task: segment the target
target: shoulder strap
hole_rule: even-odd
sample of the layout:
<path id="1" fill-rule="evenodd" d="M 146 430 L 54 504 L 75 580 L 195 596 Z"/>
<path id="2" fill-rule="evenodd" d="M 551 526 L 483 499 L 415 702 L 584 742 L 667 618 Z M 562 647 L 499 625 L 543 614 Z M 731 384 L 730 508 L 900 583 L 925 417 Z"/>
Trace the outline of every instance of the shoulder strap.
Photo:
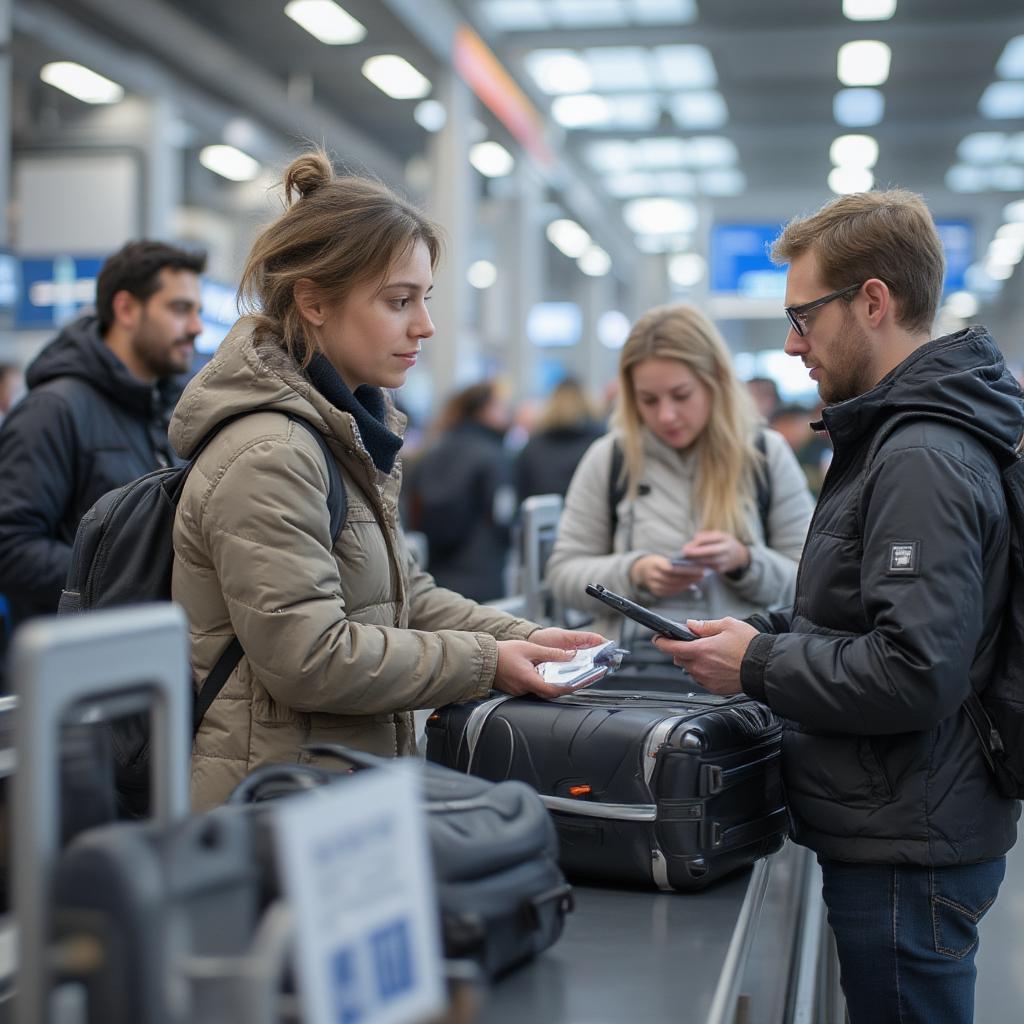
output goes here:
<path id="1" fill-rule="evenodd" d="M 758 512 L 765 538 L 765 543 L 770 546 L 769 521 L 772 499 L 771 476 L 767 458 L 767 445 L 766 436 L 764 430 L 759 430 L 755 440 L 755 444 L 763 459 L 756 474 L 756 499 Z"/>
<path id="2" fill-rule="evenodd" d="M 626 482 L 622 479 L 624 463 L 624 454 L 618 440 L 613 440 L 607 488 L 607 496 L 610 521 L 610 531 L 613 545 L 618 523 L 618 504 L 626 494 Z"/>
<path id="3" fill-rule="evenodd" d="M 241 660 L 244 651 L 238 638 L 234 637 L 222 653 L 205 680 L 193 704 L 193 737 L 197 734 L 206 713 L 225 685 L 231 673 Z M 347 493 L 337 464 L 322 434 L 304 418 L 287 414 L 289 419 L 305 428 L 318 443 L 325 458 L 329 481 L 328 506 L 330 513 L 330 526 L 332 541 L 336 541 L 344 525 L 347 515 Z M 224 420 L 204 438 L 189 461 L 186 470 L 191 468 L 203 450 L 217 432 L 229 423 L 253 412 L 270 410 L 250 410 L 250 413 L 242 413 Z M 182 474 L 182 487 L 187 472 Z"/>

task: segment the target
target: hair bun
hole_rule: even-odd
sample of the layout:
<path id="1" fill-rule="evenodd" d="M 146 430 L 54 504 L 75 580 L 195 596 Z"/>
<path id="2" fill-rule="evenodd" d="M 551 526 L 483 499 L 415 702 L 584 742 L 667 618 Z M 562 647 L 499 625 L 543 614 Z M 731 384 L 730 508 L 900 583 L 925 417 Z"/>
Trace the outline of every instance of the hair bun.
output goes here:
<path id="1" fill-rule="evenodd" d="M 299 157 L 292 162 L 285 172 L 283 181 L 286 201 L 291 206 L 293 193 L 295 193 L 296 199 L 307 197 L 334 178 L 333 166 L 325 153 L 321 150 L 315 150 Z"/>

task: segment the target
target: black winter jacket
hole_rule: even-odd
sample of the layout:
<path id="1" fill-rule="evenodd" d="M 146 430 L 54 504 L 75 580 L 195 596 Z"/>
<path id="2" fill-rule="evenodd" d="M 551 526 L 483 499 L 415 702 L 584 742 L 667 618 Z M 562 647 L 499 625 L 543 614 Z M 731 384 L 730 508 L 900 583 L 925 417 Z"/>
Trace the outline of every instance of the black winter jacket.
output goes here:
<path id="1" fill-rule="evenodd" d="M 579 424 L 551 429 L 534 434 L 518 454 L 515 465 L 517 498 L 520 502 L 533 495 L 559 494 L 564 497 L 580 460 L 592 442 L 606 432 L 605 425 L 595 422 L 584 422 Z"/>
<path id="2" fill-rule="evenodd" d="M 33 615 L 55 612 L 69 566 L 71 547 L 80 518 L 102 494 L 156 468 L 177 461 L 166 435 L 169 418 L 181 389 L 181 381 L 164 380 L 154 387 L 135 378 L 101 339 L 96 318 L 86 317 L 68 326 L 39 355 L 25 372 L 29 392 L 0 426 L 0 591 L 8 597 L 16 623 Z"/>
<path id="3" fill-rule="evenodd" d="M 973 327 L 923 345 L 866 394 L 824 409 L 823 417 L 836 451 L 821 491 L 800 564 L 793 610 L 754 623 L 766 631 L 752 640 L 741 669 L 743 689 L 787 718 L 783 766 L 795 840 L 827 857 L 845 861 L 946 866 L 1001 856 L 1014 844 L 1019 803 L 998 797 L 962 705 L 972 685 L 982 689 L 992 669 L 1008 590 L 1008 515 L 995 452 L 1011 454 L 1024 428 L 1024 398 L 985 328 Z M 912 411 L 950 416 L 986 430 L 987 442 L 954 425 L 921 418 L 898 424 L 867 467 L 865 461 L 874 436 L 892 417 Z"/>

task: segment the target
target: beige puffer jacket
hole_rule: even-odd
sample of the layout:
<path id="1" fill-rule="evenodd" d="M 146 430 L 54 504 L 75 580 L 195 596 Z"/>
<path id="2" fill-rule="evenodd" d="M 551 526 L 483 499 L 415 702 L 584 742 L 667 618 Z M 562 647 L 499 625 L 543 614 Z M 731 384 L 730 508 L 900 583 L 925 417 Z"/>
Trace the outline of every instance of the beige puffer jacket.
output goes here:
<path id="1" fill-rule="evenodd" d="M 253 341 L 251 319 L 240 319 L 211 361 L 188 385 L 173 417 L 169 436 L 184 458 L 222 421 L 245 410 L 261 410 L 226 425 L 203 451 L 187 481 L 175 521 L 172 597 L 183 605 L 190 621 L 193 665 L 200 684 L 234 634 L 246 653 L 206 715 L 193 747 L 192 796 L 196 809 L 221 802 L 247 773 L 261 763 L 314 760 L 302 747 L 313 742 L 341 742 L 388 757 L 412 753 L 415 745 L 411 711 L 484 696 L 494 680 L 498 639 L 525 638 L 538 626 L 479 605 L 440 587 L 414 565 L 397 520 L 400 464 L 388 475 L 379 473 L 362 443 L 353 417 L 328 403 L 273 340 Z M 329 523 L 327 466 L 314 437 L 282 413 L 303 417 L 324 434 L 341 470 L 348 500 L 347 520 L 332 551 Z M 390 428 L 400 434 L 406 420 L 392 408 Z"/>

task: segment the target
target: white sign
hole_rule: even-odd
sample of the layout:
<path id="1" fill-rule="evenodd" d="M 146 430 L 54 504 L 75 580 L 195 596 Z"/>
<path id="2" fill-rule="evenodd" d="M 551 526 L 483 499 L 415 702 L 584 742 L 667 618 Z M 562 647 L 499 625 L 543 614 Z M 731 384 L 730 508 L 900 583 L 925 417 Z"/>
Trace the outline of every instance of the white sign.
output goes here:
<path id="1" fill-rule="evenodd" d="M 405 761 L 364 773 L 282 803 L 277 812 L 277 839 L 283 884 L 296 920 L 296 969 L 306 1024 L 412 1024 L 439 1014 L 445 1006 L 437 908 L 420 794 L 419 765 Z"/>

